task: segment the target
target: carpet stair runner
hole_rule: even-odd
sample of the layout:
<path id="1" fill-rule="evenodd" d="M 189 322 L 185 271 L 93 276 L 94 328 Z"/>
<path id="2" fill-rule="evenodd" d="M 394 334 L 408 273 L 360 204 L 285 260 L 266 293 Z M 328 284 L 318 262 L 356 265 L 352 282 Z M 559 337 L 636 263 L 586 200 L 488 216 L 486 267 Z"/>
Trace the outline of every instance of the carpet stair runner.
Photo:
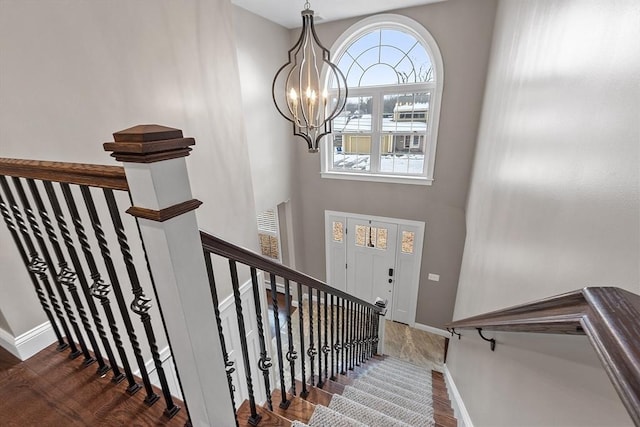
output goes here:
<path id="1" fill-rule="evenodd" d="M 307 384 L 309 395 L 304 398 L 287 393 L 287 399 L 291 399 L 291 405 L 286 409 L 279 408 L 277 404 L 282 398 L 281 391 L 277 389 L 272 393 L 273 411 L 261 406 L 258 411 L 262 417 L 260 426 L 305 427 L 452 427 L 457 426 L 442 373 L 418 366 L 402 360 L 385 356 L 375 356 L 360 366 L 337 375 L 334 381 L 327 380 L 321 389 Z M 237 413 L 240 426 L 248 425 L 248 402 L 245 401 Z M 296 390 L 299 394 L 303 384 L 296 380 Z"/>

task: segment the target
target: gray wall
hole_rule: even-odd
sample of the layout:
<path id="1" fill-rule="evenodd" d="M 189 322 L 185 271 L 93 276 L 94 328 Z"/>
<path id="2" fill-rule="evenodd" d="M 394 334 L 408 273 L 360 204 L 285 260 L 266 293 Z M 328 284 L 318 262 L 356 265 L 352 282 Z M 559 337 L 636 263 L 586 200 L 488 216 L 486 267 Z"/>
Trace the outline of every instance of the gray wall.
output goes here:
<path id="1" fill-rule="evenodd" d="M 405 185 L 329 179 L 320 179 L 320 156 L 308 154 L 303 141 L 298 138 L 296 151 L 299 170 L 295 186 L 298 196 L 294 202 L 298 266 L 311 276 L 325 278 L 324 210 L 331 210 L 407 219 L 426 222 L 426 229 L 416 321 L 420 323 L 438 327 L 451 320 L 465 235 L 465 205 L 483 95 L 496 3 L 492 0 L 469 1 L 461 0 L 450 0 L 442 3 L 393 11 L 398 14 L 408 16 L 423 24 L 434 37 L 442 53 L 445 77 L 435 169 L 435 180 L 432 186 Z M 318 25 L 318 34 L 324 45 L 329 46 L 350 26 L 359 20 L 351 19 Z M 440 282 L 427 281 L 428 273 L 440 274 Z"/>
<path id="2" fill-rule="evenodd" d="M 640 94 L 640 5 L 634 1 L 600 2 L 549 0 L 532 2 L 500 1 L 467 213 L 467 235 L 454 318 L 458 319 L 588 286 L 617 286 L 640 294 L 640 210 L 639 206 Z M 495 354 L 472 332 L 464 332 L 461 340 L 452 340 L 448 365 L 475 426 L 614 426 L 633 425 L 585 337 L 492 333 L 498 342 Z"/>
<path id="3" fill-rule="evenodd" d="M 89 0 L 72 0 L 51 2 L 12 0 L 1 0 L 0 8 L 0 156 L 109 164 L 116 164 L 102 149 L 102 142 L 112 140 L 111 133 L 139 123 L 158 123 L 183 129 L 186 135 L 196 137 L 197 145 L 187 161 L 192 179 L 194 196 L 205 203 L 197 212 L 200 227 L 246 247 L 257 248 L 254 201 L 239 84 L 231 5 L 228 0 L 159 1 L 155 0 L 94 2 Z M 0 225 L 0 309 L 15 337 L 46 320 L 5 226 Z M 226 287 L 221 290 L 221 298 L 230 292 Z"/>
<path id="4" fill-rule="evenodd" d="M 233 12 L 242 97 L 243 120 L 247 137 L 256 209 L 257 213 L 275 207 L 280 203 L 291 199 L 293 177 L 291 167 L 293 157 L 291 127 L 278 113 L 274 106 L 271 93 L 271 86 L 273 77 L 286 58 L 286 52 L 290 48 L 289 31 L 283 27 L 234 5 Z"/>

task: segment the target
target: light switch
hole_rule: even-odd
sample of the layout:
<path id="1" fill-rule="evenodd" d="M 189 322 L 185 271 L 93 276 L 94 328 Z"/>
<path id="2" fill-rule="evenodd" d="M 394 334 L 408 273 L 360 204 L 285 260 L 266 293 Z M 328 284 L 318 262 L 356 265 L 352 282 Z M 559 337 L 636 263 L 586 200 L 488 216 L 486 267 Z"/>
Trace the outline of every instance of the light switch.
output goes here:
<path id="1" fill-rule="evenodd" d="M 428 275 L 428 280 L 433 281 L 439 281 L 440 277 L 438 274 L 434 274 L 430 273 Z"/>

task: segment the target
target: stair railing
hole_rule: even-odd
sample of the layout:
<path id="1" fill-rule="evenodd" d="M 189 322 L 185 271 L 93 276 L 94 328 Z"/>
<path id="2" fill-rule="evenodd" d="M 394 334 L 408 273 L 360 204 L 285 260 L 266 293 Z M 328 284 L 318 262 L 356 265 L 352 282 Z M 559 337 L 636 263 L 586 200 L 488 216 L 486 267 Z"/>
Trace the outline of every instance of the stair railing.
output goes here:
<path id="1" fill-rule="evenodd" d="M 61 352 L 68 348 L 72 358 L 83 356 L 85 366 L 96 362 L 101 376 L 112 370 L 114 382 L 127 381 L 127 392 L 132 394 L 144 388 L 148 406 L 160 400 L 152 386 L 138 334 L 129 310 L 139 317 L 164 396 L 166 417 L 171 417 L 180 410 L 172 398 L 157 343 L 158 329 L 150 322 L 153 302 L 144 291 L 147 285 L 156 298 L 158 313 L 172 354 L 191 425 L 238 425 L 235 409 L 242 398 L 249 407 L 247 421 L 255 425 L 261 419 L 252 385 L 262 382 L 267 406 L 273 408 L 271 396 L 276 387 L 281 389 L 279 407 L 287 408 L 291 395 L 307 396 L 309 383 L 321 388 L 338 373 L 353 369 L 377 352 L 384 328 L 380 318 L 386 309 L 359 299 L 308 276 L 198 230 L 195 211 L 201 202 L 192 198 L 185 159 L 195 141 L 182 135 L 181 130 L 154 125 L 140 125 L 114 134 L 114 142 L 105 143 L 103 148 L 123 163 L 122 167 L 0 159 L 0 211 L 25 265 L 41 305 L 50 322 Z M 215 280 L 221 275 L 212 259 L 222 257 L 228 265 L 229 276 L 221 280 L 231 284 L 238 329 L 223 328 Z M 268 282 L 275 327 L 275 348 L 266 338 L 261 298 L 265 276 Z M 228 355 L 229 343 L 239 336 L 238 359 L 243 363 L 233 364 Z M 286 333 L 280 334 L 280 310 L 284 310 Z M 285 304 L 280 308 L 277 287 L 284 288 Z M 244 384 L 233 383 L 233 374 L 244 373 Z M 257 330 L 251 343 L 246 340 L 248 330 Z M 226 380 L 228 387 L 222 391 L 219 383 Z M 238 392 L 237 388 L 247 389 L 247 396 Z M 126 205 L 129 216 L 120 216 Z M 252 291 L 244 296 L 240 287 Z M 135 267 L 143 262 L 147 270 Z M 124 344 L 125 333 L 131 346 Z M 299 313 L 292 317 L 294 305 Z M 135 377 L 139 372 L 142 384 Z"/>
<path id="2" fill-rule="evenodd" d="M 228 262 L 229 275 L 232 285 L 241 346 L 243 368 L 248 396 L 249 411 L 248 422 L 252 425 L 257 425 L 261 418 L 257 408 L 253 382 L 261 380 L 251 374 L 254 363 L 262 374 L 266 396 L 266 406 L 272 411 L 274 403 L 271 399 L 271 393 L 274 388 L 280 388 L 280 401 L 275 403 L 282 409 L 288 408 L 292 395 L 306 397 L 308 393 L 307 377 L 311 385 L 322 388 L 327 380 L 335 380 L 336 372 L 354 369 L 377 353 L 379 316 L 384 313 L 384 308 L 367 302 L 332 287 L 323 282 L 248 250 L 201 231 L 202 246 L 205 256 L 213 300 L 218 302 L 212 255 L 221 257 Z M 248 268 L 250 272 L 250 282 L 255 308 L 260 356 L 257 361 L 252 359 L 246 337 L 248 318 L 244 312 L 238 273 L 238 268 Z M 273 362 L 268 350 L 272 347 L 266 343 L 260 303 L 260 293 L 264 291 L 259 277 L 262 273 L 268 277 L 275 333 L 275 350 L 277 362 Z M 231 369 L 235 369 L 229 360 L 220 315 L 216 312 L 220 339 L 224 349 L 230 393 L 234 400 L 234 388 L 231 378 Z M 277 284 L 283 282 L 285 303 L 284 310 L 287 326 L 286 331 L 281 334 Z M 298 322 L 294 325 L 292 315 L 292 282 L 297 295 Z M 269 371 L 277 368 L 277 383 L 271 386 Z M 301 388 L 296 389 L 296 378 L 300 378 Z M 285 344 L 282 335 L 287 338 Z M 237 331 L 226 331 L 232 334 Z"/>
<path id="3" fill-rule="evenodd" d="M 255 425 L 260 421 L 260 405 L 287 407 L 292 393 L 304 396 L 308 393 L 308 383 L 321 387 L 338 372 L 353 368 L 377 352 L 383 324 L 378 318 L 386 309 L 354 297 L 308 276 L 215 237 L 199 231 L 194 210 L 201 204 L 192 198 L 185 159 L 195 142 L 192 138 L 185 138 L 180 130 L 154 125 L 141 125 L 114 134 L 114 142 L 103 145 L 116 159 L 123 162 L 133 205 L 127 212 L 137 217 L 155 280 L 155 288 L 164 316 L 167 330 L 192 422 L 196 425 L 217 425 L 230 426 L 238 423 L 235 410 L 244 417 L 243 408 L 247 409 L 246 421 Z M 276 343 L 274 348 L 265 332 L 264 307 L 260 300 L 266 295 L 262 285 L 266 278 L 270 292 Z M 231 289 L 235 318 L 235 322 L 221 319 L 219 291 L 228 285 Z M 280 335 L 280 312 L 283 308 L 287 325 L 286 332 Z M 285 304 L 280 308 L 277 292 L 279 286 L 284 288 Z M 272 391 L 280 387 L 280 402 L 272 402 Z M 298 316 L 292 316 L 292 305 L 297 305 Z M 233 346 L 234 361 L 229 357 Z M 226 382 L 228 387 L 220 387 L 221 382 Z"/>
<path id="4" fill-rule="evenodd" d="M 150 406 L 160 399 L 152 385 L 146 363 L 149 354 L 141 348 L 137 331 L 142 325 L 166 406 L 165 415 L 171 419 L 181 408 L 174 402 L 159 351 L 156 331 L 151 318 L 152 300 L 145 295 L 143 283 L 152 284 L 153 278 L 148 271 L 137 269 L 133 256 L 144 257 L 144 250 L 135 221 L 122 221 L 121 206 L 129 201 L 128 186 L 123 168 L 107 166 L 0 158 L 0 211 L 28 273 L 39 300 L 58 342 L 58 351 L 69 349 L 71 360 L 82 356 L 84 366 L 97 363 L 97 375 L 102 377 L 112 371 L 112 382 L 119 383 L 126 380 L 128 394 L 133 394 L 144 388 L 145 403 Z M 129 310 L 139 317 L 141 325 L 135 325 Z M 134 368 L 140 374 L 142 385 L 134 374 Z M 128 338 L 129 345 L 125 346 L 123 335 Z"/>
<path id="5" fill-rule="evenodd" d="M 586 335 L 589 339 L 618 394 L 635 424 L 640 427 L 640 296 L 622 289 L 611 287 L 588 287 L 583 289 L 529 303 L 454 321 L 445 326 L 455 329 L 476 329 L 480 334 L 483 330 L 492 331 L 527 332 L 581 335 Z M 495 349 L 496 340 L 483 338 L 492 342 L 491 350 Z"/>

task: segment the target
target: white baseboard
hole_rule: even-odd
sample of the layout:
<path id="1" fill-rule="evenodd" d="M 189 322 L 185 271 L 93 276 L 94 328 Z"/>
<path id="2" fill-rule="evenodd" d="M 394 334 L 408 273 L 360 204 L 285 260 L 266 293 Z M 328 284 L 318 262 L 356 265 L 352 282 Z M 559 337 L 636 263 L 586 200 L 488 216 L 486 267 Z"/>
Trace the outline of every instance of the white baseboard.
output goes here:
<path id="1" fill-rule="evenodd" d="M 451 334 L 445 330 L 422 324 L 416 322 L 413 327 L 416 329 L 443 336 L 449 338 L 451 337 Z"/>
<path id="2" fill-rule="evenodd" d="M 457 388 L 449 370 L 446 364 L 444 366 L 444 371 L 445 381 L 450 394 L 452 406 L 454 410 L 454 413 L 459 422 L 458 427 L 473 427 L 473 424 L 458 389 Z"/>
<path id="3" fill-rule="evenodd" d="M 50 345 L 56 341 L 56 337 L 50 322 L 46 322 L 16 337 L 4 330 L 0 329 L 0 345 L 22 361 L 26 360 Z"/>

